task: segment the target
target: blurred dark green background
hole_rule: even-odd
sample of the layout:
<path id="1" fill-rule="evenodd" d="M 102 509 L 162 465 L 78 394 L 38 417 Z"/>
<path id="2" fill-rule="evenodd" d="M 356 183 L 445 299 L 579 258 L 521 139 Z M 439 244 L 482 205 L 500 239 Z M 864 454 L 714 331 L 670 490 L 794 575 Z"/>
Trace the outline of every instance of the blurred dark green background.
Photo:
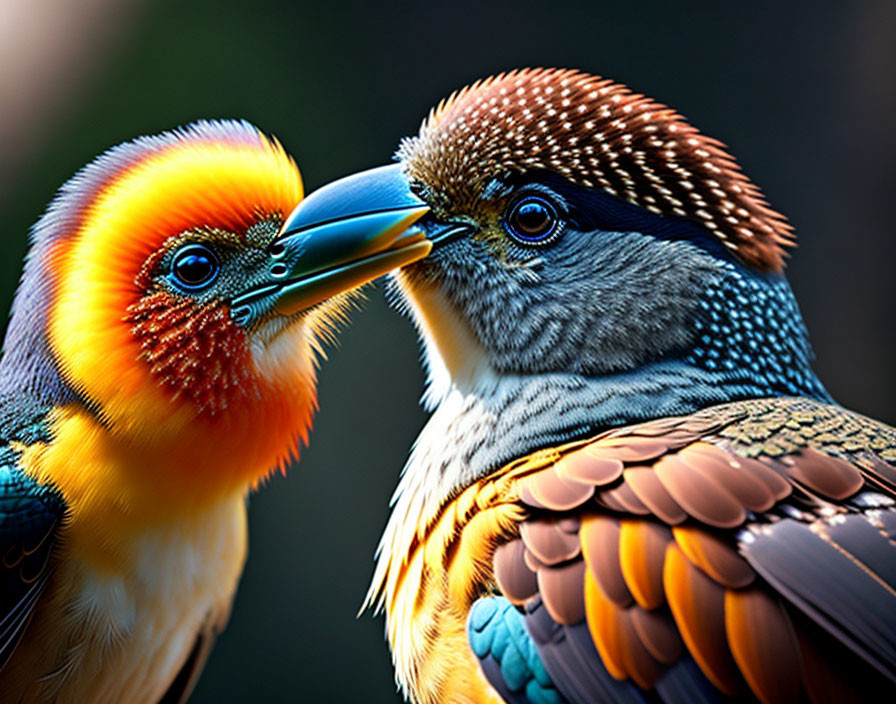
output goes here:
<path id="1" fill-rule="evenodd" d="M 86 0 L 4 0 L 0 9 L 0 193 L 0 306 L 8 309 L 26 246 L 27 231 L 53 193 L 77 168 L 113 143 L 203 117 L 244 117 L 278 136 L 300 163 L 308 191 L 337 176 L 387 161 L 401 136 L 414 132 L 432 103 L 479 76 L 523 65 L 567 65 L 613 77 L 680 110 L 704 131 L 725 141 L 773 204 L 791 217 L 801 241 L 789 271 L 815 343 L 821 377 L 843 404 L 894 423 L 896 418 L 893 309 L 896 304 L 896 239 L 892 236 L 896 118 L 896 4 L 890 0 L 847 2 L 536 2 L 337 2 Z M 221 638 L 193 702 L 351 701 L 396 702 L 381 620 L 353 618 L 363 598 L 391 489 L 424 416 L 417 405 L 423 382 L 413 330 L 372 291 L 369 303 L 321 370 L 319 418 L 309 448 L 287 478 L 277 477 L 252 500 L 250 558 L 229 628 Z"/>

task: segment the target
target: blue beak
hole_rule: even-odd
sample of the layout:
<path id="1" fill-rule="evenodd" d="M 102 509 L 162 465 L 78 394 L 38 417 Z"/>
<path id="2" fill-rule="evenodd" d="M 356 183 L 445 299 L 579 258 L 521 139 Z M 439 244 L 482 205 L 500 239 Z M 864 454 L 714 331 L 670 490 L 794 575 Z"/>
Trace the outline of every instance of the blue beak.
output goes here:
<path id="1" fill-rule="evenodd" d="M 272 311 L 288 316 L 309 308 L 333 296 L 365 284 L 394 269 L 425 257 L 433 245 L 414 224 L 430 210 L 410 189 L 398 163 L 358 173 L 331 183 L 317 190 L 300 203 L 284 223 L 281 234 L 271 247 L 270 281 L 231 300 L 232 317 L 240 324 L 246 325 Z"/>

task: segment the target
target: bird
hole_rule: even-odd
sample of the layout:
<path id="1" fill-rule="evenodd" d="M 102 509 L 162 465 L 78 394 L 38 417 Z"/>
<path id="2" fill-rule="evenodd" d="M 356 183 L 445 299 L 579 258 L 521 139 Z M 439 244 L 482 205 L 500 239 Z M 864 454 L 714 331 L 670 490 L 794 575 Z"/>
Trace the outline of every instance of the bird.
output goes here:
<path id="1" fill-rule="evenodd" d="M 704 702 L 834 702 L 891 700 L 896 688 L 896 429 L 837 405 L 816 375 L 807 331 L 784 272 L 795 232 L 719 141 L 701 133 L 677 112 L 617 82 L 575 69 L 519 69 L 476 82 L 439 103 L 397 151 L 397 163 L 359 172 L 319 189 L 299 206 L 357 216 L 425 206 L 430 211 L 415 223 L 433 245 L 431 253 L 391 276 L 391 297 L 418 328 L 429 382 L 422 401 L 432 413 L 414 446 L 394 494 L 365 607 L 383 612 L 398 685 L 410 702 L 508 702 L 514 704 Z"/>
<path id="2" fill-rule="evenodd" d="M 280 227 L 304 194 L 299 170 L 280 144 L 245 121 L 212 120 L 129 141 L 102 154 L 65 183 L 31 231 L 31 245 L 8 325 L 0 371 L 0 697 L 9 702 L 173 703 L 187 700 L 217 634 L 224 627 L 246 556 L 246 496 L 278 468 L 283 469 L 307 439 L 315 405 L 316 354 L 346 313 L 353 288 L 429 250 L 430 245 L 406 229 L 413 212 L 378 218 L 382 228 L 355 228 L 333 221 L 329 231 L 280 237 Z"/>

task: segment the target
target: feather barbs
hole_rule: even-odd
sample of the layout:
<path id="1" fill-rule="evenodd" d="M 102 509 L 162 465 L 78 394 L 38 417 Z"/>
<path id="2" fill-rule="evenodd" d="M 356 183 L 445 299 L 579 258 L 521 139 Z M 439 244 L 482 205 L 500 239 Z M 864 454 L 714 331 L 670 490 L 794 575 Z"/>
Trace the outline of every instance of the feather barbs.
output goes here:
<path id="1" fill-rule="evenodd" d="M 119 433 L 162 444 L 184 437 L 184 426 L 190 425 L 187 441 L 202 446 L 195 436 L 208 431 L 208 446 L 241 442 L 246 448 L 238 480 L 255 482 L 297 449 L 297 438 L 306 436 L 314 408 L 314 372 L 310 336 L 302 325 L 265 343 L 267 357 L 290 361 L 261 367 L 246 334 L 231 321 L 226 300 L 198 301 L 161 292 L 147 272 L 175 240 L 193 233 L 215 231 L 251 245 L 253 227 L 266 221 L 280 223 L 303 197 L 300 172 L 280 145 L 245 122 L 203 122 L 154 137 L 144 137 L 111 149 L 66 184 L 35 232 L 37 251 L 42 253 L 41 277 L 45 277 L 47 332 L 53 354 L 65 379 Z M 269 423 L 267 435 L 253 430 L 254 423 Z M 226 432 L 229 442 L 217 441 Z"/>
<path id="2" fill-rule="evenodd" d="M 680 218 L 698 222 L 745 263 L 765 271 L 782 271 L 785 249 L 793 244 L 792 229 L 783 216 L 770 207 L 759 189 L 743 173 L 721 143 L 700 133 L 675 111 L 610 80 L 572 70 L 526 69 L 489 77 L 454 94 L 431 111 L 416 137 L 404 141 L 398 152 L 411 178 L 423 186 L 429 197 L 457 207 L 471 206 L 490 180 L 508 171 L 550 170 L 581 186 L 596 188 L 660 216 Z"/>

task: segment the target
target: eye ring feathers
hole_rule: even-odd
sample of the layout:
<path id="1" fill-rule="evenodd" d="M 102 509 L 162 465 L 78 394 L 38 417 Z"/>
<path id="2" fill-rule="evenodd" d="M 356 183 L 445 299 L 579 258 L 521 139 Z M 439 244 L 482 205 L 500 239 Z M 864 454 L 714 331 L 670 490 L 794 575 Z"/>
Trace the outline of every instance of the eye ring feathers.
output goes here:
<path id="1" fill-rule="evenodd" d="M 562 229 L 562 223 L 555 205 L 548 199 L 541 195 L 526 194 L 513 201 L 505 212 L 503 224 L 505 230 L 512 239 L 522 245 L 532 247 L 543 247 L 555 241 L 560 236 Z"/>

